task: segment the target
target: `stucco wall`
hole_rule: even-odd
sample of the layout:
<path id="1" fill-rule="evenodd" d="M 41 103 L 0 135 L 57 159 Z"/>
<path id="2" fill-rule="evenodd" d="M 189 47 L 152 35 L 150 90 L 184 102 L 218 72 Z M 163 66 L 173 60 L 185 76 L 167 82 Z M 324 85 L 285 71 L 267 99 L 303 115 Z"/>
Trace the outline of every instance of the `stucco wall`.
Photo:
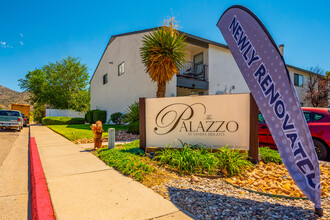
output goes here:
<path id="1" fill-rule="evenodd" d="M 292 80 L 292 83 L 294 83 L 294 73 L 296 73 L 302 75 L 303 75 L 303 83 L 304 87 L 302 87 L 294 86 L 300 102 L 302 105 L 303 106 L 311 106 L 309 102 L 305 101 L 306 88 L 306 84 L 307 84 L 309 80 L 309 76 L 308 73 L 303 72 L 292 68 L 288 68 L 291 80 Z"/>
<path id="2" fill-rule="evenodd" d="M 108 119 L 110 115 L 115 112 L 124 112 L 129 105 L 139 100 L 139 97 L 146 97 L 148 98 L 156 96 L 156 83 L 152 82 L 149 76 L 145 71 L 145 67 L 141 59 L 139 49 L 142 45 L 142 38 L 144 33 L 138 34 L 118 37 L 113 40 L 109 45 L 99 65 L 91 82 L 91 109 L 97 109 L 106 110 Z M 167 85 L 166 96 L 176 96 L 176 77 L 174 77 Z M 118 65 L 123 62 L 125 62 L 125 73 L 118 77 Z M 108 73 L 108 83 L 103 85 L 103 75 Z"/>
<path id="3" fill-rule="evenodd" d="M 217 91 L 223 91 L 227 93 L 245 93 L 250 92 L 246 83 L 232 55 L 228 49 L 223 48 L 216 46 L 210 45 L 209 50 L 209 69 L 209 94 L 211 95 L 216 94 Z M 299 73 L 297 74 L 303 75 L 303 81 L 304 87 L 299 87 L 295 86 L 296 91 L 300 102 L 305 106 L 310 106 L 310 104 L 304 100 L 305 92 L 306 94 L 305 86 L 308 82 L 308 77 L 309 77 L 307 73 L 293 68 L 288 68 L 291 80 L 294 82 L 294 73 Z M 232 86 L 235 86 L 235 89 L 232 89 Z"/>
<path id="4" fill-rule="evenodd" d="M 91 109 L 96 109 L 107 110 L 108 116 L 115 112 L 124 112 L 127 107 L 141 97 L 151 98 L 156 96 L 156 83 L 151 82 L 149 75 L 145 71 L 145 67 L 142 63 L 139 49 L 142 45 L 142 38 L 145 33 L 136 34 L 118 37 L 113 40 L 108 46 L 106 51 L 99 65 L 91 82 Z M 207 70 L 209 82 L 209 90 L 203 93 L 213 95 L 219 93 L 246 93 L 250 92 L 240 71 L 232 55 L 229 50 L 221 47 L 210 44 L 208 49 L 190 45 L 189 50 L 186 55 L 188 61 L 193 61 L 193 56 L 203 51 L 204 59 L 204 63 L 207 64 Z M 187 95 L 193 90 L 178 88 L 176 86 L 176 75 L 167 85 L 166 96 L 169 97 L 180 95 Z M 295 69 L 289 68 L 290 76 L 293 82 L 294 72 L 304 76 L 304 84 L 306 84 L 308 79 L 308 74 L 304 72 Z M 304 100 L 305 88 L 295 87 L 301 103 L 305 103 L 304 106 L 309 105 Z M 118 65 L 125 61 L 125 73 L 118 77 Z M 108 83 L 103 86 L 103 75 L 108 73 Z"/>
<path id="5" fill-rule="evenodd" d="M 234 59 L 232 55 L 228 49 L 222 48 L 218 46 L 209 45 L 208 54 L 208 58 L 209 62 L 208 66 L 209 76 L 209 95 L 213 95 L 218 92 L 231 93 L 248 93 L 249 91 L 248 87 Z M 235 87 L 233 90 L 233 86 Z"/>

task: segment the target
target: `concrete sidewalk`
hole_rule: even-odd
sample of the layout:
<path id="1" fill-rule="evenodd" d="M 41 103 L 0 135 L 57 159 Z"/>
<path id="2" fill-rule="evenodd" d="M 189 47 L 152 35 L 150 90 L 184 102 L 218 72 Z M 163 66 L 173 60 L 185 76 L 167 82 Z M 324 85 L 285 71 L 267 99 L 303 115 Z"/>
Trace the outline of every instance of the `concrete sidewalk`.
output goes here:
<path id="1" fill-rule="evenodd" d="M 69 141 L 60 135 L 43 126 L 31 126 L 31 137 L 35 137 L 50 194 L 53 207 L 57 219 L 109 219 L 113 220 L 120 219 L 192 219 L 172 203 L 150 189 L 135 181 L 128 177 L 122 175 L 118 172 L 105 164 L 96 157 L 87 151 Z"/>

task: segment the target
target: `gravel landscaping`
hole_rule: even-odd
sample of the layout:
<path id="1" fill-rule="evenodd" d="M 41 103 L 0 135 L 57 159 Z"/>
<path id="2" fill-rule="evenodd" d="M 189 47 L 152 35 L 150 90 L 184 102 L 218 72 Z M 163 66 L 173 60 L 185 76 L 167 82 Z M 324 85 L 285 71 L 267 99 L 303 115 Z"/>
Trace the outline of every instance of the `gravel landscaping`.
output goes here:
<path id="1" fill-rule="evenodd" d="M 139 139 L 139 135 L 135 134 L 127 133 L 126 131 L 122 130 L 117 130 L 119 131 L 115 131 L 115 141 L 132 141 L 138 139 Z M 73 143 L 77 144 L 94 143 L 94 139 L 92 138 L 85 138 L 81 139 L 78 139 L 73 141 Z M 102 138 L 102 142 L 108 142 L 108 138 L 106 137 L 104 138 Z"/>
<path id="2" fill-rule="evenodd" d="M 195 177 L 182 177 L 178 178 L 174 178 L 163 185 L 157 185 L 152 187 L 153 190 L 159 193 L 183 209 L 191 213 L 199 219 L 316 219 L 313 212 L 314 208 L 313 203 L 308 200 L 295 200 L 270 197 L 248 192 L 248 191 L 236 188 L 228 184 L 223 179 L 211 179 Z M 320 219 L 330 219 L 330 198 L 326 198 L 322 200 L 322 206 L 324 210 L 324 216 Z"/>

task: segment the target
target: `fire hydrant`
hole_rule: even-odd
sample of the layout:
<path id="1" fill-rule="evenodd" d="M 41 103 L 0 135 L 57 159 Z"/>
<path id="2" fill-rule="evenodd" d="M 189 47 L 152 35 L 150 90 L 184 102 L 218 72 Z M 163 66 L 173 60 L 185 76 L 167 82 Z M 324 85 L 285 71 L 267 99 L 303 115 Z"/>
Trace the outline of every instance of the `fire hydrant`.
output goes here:
<path id="1" fill-rule="evenodd" d="M 96 121 L 96 124 L 92 124 L 91 128 L 93 131 L 95 135 L 94 138 L 94 149 L 97 149 L 102 147 L 102 135 L 103 131 L 102 126 L 102 122 L 100 121 Z"/>

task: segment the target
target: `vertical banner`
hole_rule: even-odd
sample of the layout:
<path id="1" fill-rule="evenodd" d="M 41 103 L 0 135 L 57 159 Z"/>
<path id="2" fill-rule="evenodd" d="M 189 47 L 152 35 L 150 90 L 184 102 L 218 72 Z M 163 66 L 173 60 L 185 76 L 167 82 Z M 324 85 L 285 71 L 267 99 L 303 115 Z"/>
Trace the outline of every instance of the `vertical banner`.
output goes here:
<path id="1" fill-rule="evenodd" d="M 315 208 L 321 208 L 321 199 L 320 172 L 318 160 L 311 135 L 303 114 L 302 110 L 283 58 L 280 54 L 276 45 L 269 33 L 259 19 L 249 10 L 242 6 L 233 6 L 226 10 L 219 20 L 217 24 L 251 92 L 267 124 L 280 153 L 282 159 L 290 175 L 297 185 L 306 196 L 310 200 L 315 204 Z"/>

